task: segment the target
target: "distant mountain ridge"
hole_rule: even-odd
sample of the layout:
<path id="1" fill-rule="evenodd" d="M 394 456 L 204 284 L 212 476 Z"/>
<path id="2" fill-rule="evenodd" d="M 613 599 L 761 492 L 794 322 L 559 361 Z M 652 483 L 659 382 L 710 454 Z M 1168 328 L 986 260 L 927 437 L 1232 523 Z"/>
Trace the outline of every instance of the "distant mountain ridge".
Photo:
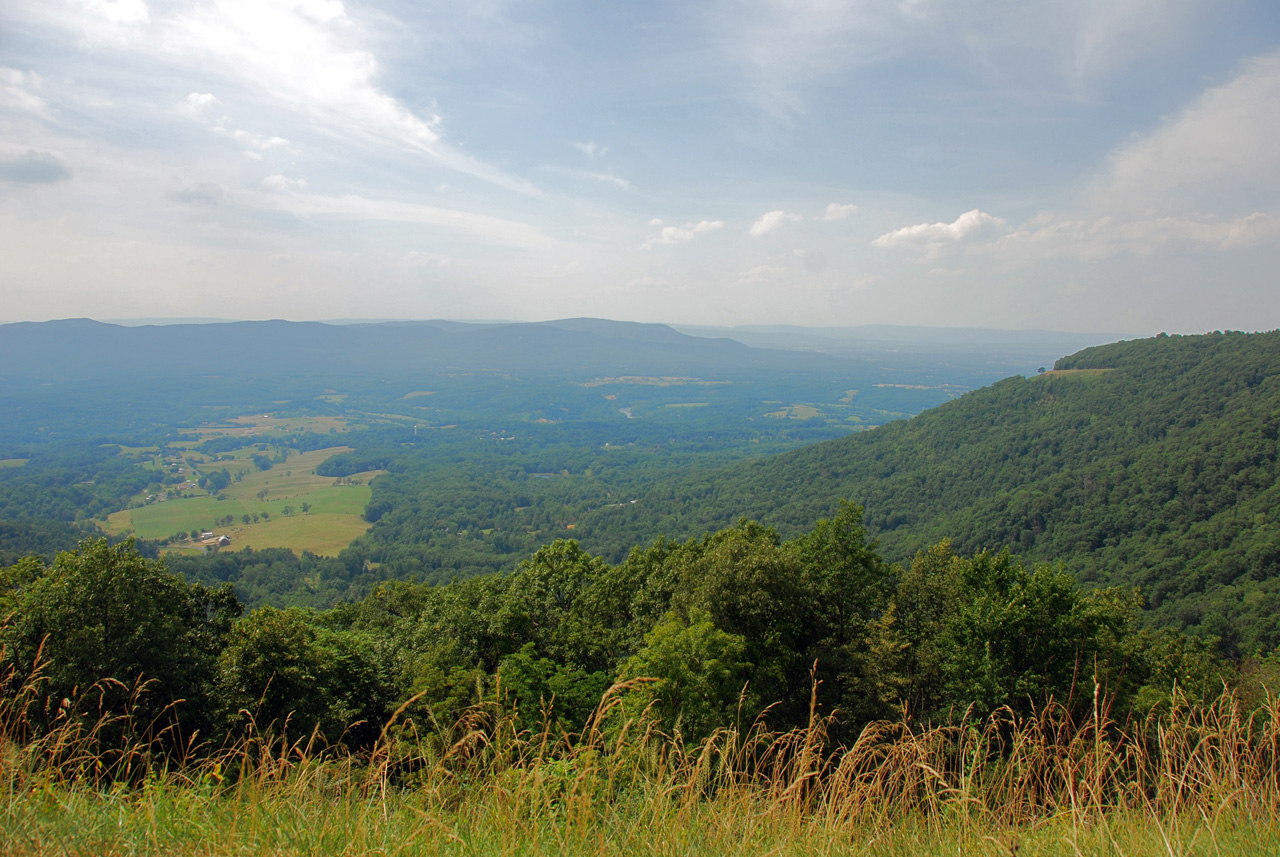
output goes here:
<path id="1" fill-rule="evenodd" d="M 617 372 L 668 374 L 715 371 L 748 371 L 758 366 L 797 371 L 834 368 L 845 361 L 832 356 L 756 349 L 732 340 L 689 336 L 664 325 L 589 319 L 569 319 L 542 323 L 472 324 L 439 321 L 337 325 L 314 322 L 264 321 L 124 327 L 81 318 L 56 321 L 0 325 L 0 379 L 24 381 L 61 381 L 119 377 L 123 372 L 135 377 L 172 377 L 184 375 L 239 375 L 331 372 L 345 374 L 401 374 L 418 370 L 435 371 L 448 367 L 472 371 L 519 371 L 587 375 Z"/>

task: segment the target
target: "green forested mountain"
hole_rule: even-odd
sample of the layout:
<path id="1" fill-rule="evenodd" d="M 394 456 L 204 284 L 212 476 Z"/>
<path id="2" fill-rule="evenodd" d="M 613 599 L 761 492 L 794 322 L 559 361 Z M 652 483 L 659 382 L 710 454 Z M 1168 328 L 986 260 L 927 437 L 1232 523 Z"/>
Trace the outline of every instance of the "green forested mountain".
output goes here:
<path id="1" fill-rule="evenodd" d="M 1087 349 L 1062 360 L 1044 375 L 1009 378 L 902 422 L 762 460 L 741 463 L 662 486 L 635 504 L 590 515 L 578 525 L 585 545 L 612 555 L 654 534 L 683 537 L 719 528 L 744 515 L 795 534 L 832 511 L 841 497 L 864 504 L 868 526 L 887 558 L 902 560 L 946 537 L 962 552 L 1007 546 L 1031 559 L 1061 563 L 1085 584 L 1138 586 L 1149 600 L 1153 619 L 1221 638 L 1228 649 L 1251 651 L 1280 644 L 1280 490 L 1277 486 L 1277 437 L 1280 426 L 1280 333 L 1156 337 Z"/>

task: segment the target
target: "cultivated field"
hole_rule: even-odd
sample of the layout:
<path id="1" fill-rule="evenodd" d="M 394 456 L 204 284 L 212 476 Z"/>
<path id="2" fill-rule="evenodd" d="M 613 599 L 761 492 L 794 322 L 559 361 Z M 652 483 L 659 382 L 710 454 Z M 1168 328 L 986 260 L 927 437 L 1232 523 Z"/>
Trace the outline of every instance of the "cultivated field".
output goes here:
<path id="1" fill-rule="evenodd" d="M 160 539 L 199 529 L 227 535 L 233 540 L 229 549 L 280 547 L 332 556 L 369 528 L 362 516 L 371 495 L 370 481 L 382 471 L 370 471 L 340 480 L 315 474 L 315 467 L 334 454 L 349 451 L 349 447 L 335 447 L 292 455 L 265 472 L 256 469 L 250 457 L 259 451 L 256 446 L 235 451 L 235 460 L 198 462 L 199 472 L 206 475 L 225 468 L 235 480 L 219 493 L 223 500 L 199 490 L 197 496 L 172 499 L 108 515 L 105 529 L 114 534 L 130 532 L 142 539 Z M 174 549 L 199 550 L 195 545 L 175 542 Z M 229 515 L 234 518 L 230 526 L 215 523 Z"/>
<path id="2" fill-rule="evenodd" d="M 201 438 L 221 436 L 251 437 L 273 433 L 280 434 L 288 432 L 308 432 L 325 434 L 331 432 L 339 433 L 347 431 L 347 422 L 343 417 L 327 416 L 302 416 L 278 417 L 267 414 L 241 416 L 216 424 L 205 425 L 186 431 Z"/>

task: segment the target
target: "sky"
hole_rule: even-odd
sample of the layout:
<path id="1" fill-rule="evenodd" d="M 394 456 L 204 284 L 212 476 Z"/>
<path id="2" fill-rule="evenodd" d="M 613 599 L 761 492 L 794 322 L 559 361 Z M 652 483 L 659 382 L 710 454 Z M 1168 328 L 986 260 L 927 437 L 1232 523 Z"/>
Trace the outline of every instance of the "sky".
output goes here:
<path id="1" fill-rule="evenodd" d="M 85 317 L 549 319 L 582 316 L 689 324 L 906 324 L 1149 334 L 1280 327 L 1280 5 L 1273 0 L 704 0 L 630 2 L 510 0 L 5 0 L 0 3 L 0 321 Z"/>

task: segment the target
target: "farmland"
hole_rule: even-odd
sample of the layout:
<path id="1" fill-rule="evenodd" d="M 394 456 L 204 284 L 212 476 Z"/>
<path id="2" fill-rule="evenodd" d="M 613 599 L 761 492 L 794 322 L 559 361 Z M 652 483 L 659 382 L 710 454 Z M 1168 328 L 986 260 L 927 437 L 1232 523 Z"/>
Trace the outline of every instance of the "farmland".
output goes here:
<path id="1" fill-rule="evenodd" d="M 281 547 L 333 556 L 370 526 L 361 515 L 371 496 L 370 482 L 381 471 L 369 471 L 341 479 L 315 475 L 316 466 L 332 455 L 350 451 L 350 447 L 334 447 L 306 452 L 278 451 L 284 460 L 265 470 L 258 470 L 251 457 L 260 453 L 259 446 L 244 447 L 217 461 L 194 460 L 192 476 L 227 470 L 232 481 L 216 495 L 203 491 L 115 512 L 107 517 L 104 528 L 114 534 L 130 533 L 142 539 L 164 539 L 195 530 L 211 531 L 231 537 L 231 549 Z M 172 550 L 196 551 L 204 548 L 189 539 L 172 543 Z M 230 516 L 231 524 L 216 524 Z"/>

